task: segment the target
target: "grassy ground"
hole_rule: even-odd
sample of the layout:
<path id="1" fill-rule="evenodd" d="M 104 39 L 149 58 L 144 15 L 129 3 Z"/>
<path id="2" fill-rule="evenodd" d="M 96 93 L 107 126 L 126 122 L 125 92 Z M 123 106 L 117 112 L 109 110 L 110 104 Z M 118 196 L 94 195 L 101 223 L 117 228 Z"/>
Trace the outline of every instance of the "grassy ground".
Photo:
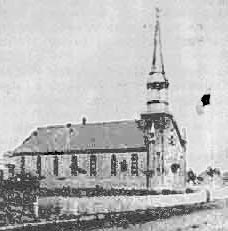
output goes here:
<path id="1" fill-rule="evenodd" d="M 129 214 L 126 216 L 122 215 L 117 217 L 118 216 L 113 216 L 108 219 L 102 220 L 96 220 L 92 222 L 81 222 L 79 226 L 73 222 L 69 222 L 64 224 L 55 226 L 51 224 L 47 225 L 40 226 L 39 231 L 47 230 L 51 231 L 57 230 L 68 231 L 79 230 L 114 231 L 116 230 L 121 231 L 152 231 L 168 231 L 175 230 L 173 231 L 196 230 L 214 231 L 223 230 L 228 230 L 228 215 L 227 202 L 220 202 L 218 203 L 212 203 L 201 206 L 195 207 L 179 207 L 171 209 L 162 209 L 155 211 L 140 212 Z M 38 230 L 37 228 L 33 227 L 19 228 L 18 230 L 24 230 L 22 231 L 31 230 Z"/>
<path id="2" fill-rule="evenodd" d="M 224 231 L 228 230 L 228 201 L 221 201 L 218 206 L 210 205 L 208 208 L 196 210 L 189 214 L 175 215 L 165 219 L 160 219 L 154 220 L 147 222 L 143 222 L 136 224 L 129 224 L 125 227 L 114 227 L 105 229 L 107 231 L 112 231 L 116 230 L 121 231 L 123 230 L 128 231 L 181 231 L 189 230 L 200 231 Z M 98 230 L 103 230 L 103 229 L 95 229 Z"/>
<path id="3" fill-rule="evenodd" d="M 96 225 L 92 224 L 89 228 L 86 223 L 84 229 L 85 230 L 94 229 L 95 231 L 99 227 L 104 227 L 100 230 L 122 230 L 149 231 L 172 230 L 176 231 L 189 230 L 228 230 L 228 200 L 221 200 L 216 203 L 210 203 L 203 206 L 197 207 L 194 206 L 190 207 L 185 207 L 181 206 L 171 209 L 162 209 L 155 211 L 151 211 L 134 214 L 134 213 L 129 216 L 125 216 L 112 219 L 107 219 L 103 221 L 99 221 Z M 55 211 L 55 209 L 50 206 L 51 211 L 49 219 L 53 221 L 56 212 L 58 215 L 60 211 Z M 75 230 L 73 222 L 72 224 L 68 223 L 68 227 L 64 226 L 60 230 Z M 51 226 L 48 228 L 44 227 L 39 230 L 57 230 L 59 229 L 53 229 L 55 226 Z M 47 198 L 47 202 L 44 204 L 48 207 L 48 202 L 51 198 Z M 45 221 L 47 217 L 47 214 L 45 214 Z"/>

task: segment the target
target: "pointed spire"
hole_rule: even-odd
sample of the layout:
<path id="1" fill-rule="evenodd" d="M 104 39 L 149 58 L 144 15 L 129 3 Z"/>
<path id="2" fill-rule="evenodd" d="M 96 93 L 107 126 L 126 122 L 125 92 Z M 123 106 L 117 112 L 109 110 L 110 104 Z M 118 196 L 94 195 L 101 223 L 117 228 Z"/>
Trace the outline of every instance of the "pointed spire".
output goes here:
<path id="1" fill-rule="evenodd" d="M 155 73 L 161 73 L 164 77 L 164 79 L 166 79 L 165 76 L 164 66 L 162 50 L 161 37 L 160 23 L 159 18 L 160 9 L 157 6 L 156 9 L 156 20 L 154 36 L 154 46 L 153 55 L 151 71 L 149 74 L 152 75 Z"/>
<path id="2" fill-rule="evenodd" d="M 147 77 L 147 85 L 146 83 L 147 91 L 147 113 L 152 114 L 150 113 L 154 113 L 169 112 L 168 91 L 169 83 L 168 79 L 166 79 L 165 75 L 163 59 L 161 41 L 160 25 L 159 20 L 159 8 L 156 8 L 156 20 L 154 38 L 154 50 L 153 55 L 152 66 L 151 71 Z"/>

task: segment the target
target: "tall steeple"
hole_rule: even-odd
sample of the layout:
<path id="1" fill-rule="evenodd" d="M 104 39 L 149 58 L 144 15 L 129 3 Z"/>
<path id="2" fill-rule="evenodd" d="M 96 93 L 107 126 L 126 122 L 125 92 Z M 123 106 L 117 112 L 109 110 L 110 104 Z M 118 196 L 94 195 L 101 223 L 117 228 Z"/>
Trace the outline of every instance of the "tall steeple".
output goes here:
<path id="1" fill-rule="evenodd" d="M 160 25 L 159 14 L 159 8 L 156 8 L 156 20 L 154 36 L 154 44 L 151 70 L 148 77 L 147 84 L 147 113 L 157 113 L 168 112 L 168 91 L 169 83 L 167 79 L 166 80 L 164 65 L 162 50 L 161 35 Z"/>
<path id="2" fill-rule="evenodd" d="M 185 142 L 181 137 L 177 124 L 169 110 L 168 92 L 169 84 L 168 80 L 165 75 L 165 71 L 162 51 L 160 22 L 159 17 L 159 9 L 156 7 L 156 16 L 154 38 L 154 43 L 151 70 L 147 78 L 147 112 L 141 114 L 141 127 L 144 134 L 144 140 L 147 154 L 146 157 L 146 171 L 144 172 L 146 176 L 146 184 L 147 188 L 165 187 L 175 187 L 184 186 L 186 166 L 185 159 Z"/>
<path id="3" fill-rule="evenodd" d="M 162 52 L 161 35 L 160 27 L 159 14 L 159 8 L 156 8 L 156 21 L 154 35 L 154 42 L 153 59 L 152 61 L 151 72 L 148 74 L 152 75 L 155 73 L 160 73 L 164 75 L 165 75 L 164 66 L 164 64 Z"/>

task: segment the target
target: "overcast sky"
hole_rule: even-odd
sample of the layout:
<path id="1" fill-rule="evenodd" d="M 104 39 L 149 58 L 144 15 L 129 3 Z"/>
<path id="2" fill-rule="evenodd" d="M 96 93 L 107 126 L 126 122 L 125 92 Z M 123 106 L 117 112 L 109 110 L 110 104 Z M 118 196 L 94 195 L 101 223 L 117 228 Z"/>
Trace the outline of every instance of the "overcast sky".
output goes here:
<path id="1" fill-rule="evenodd" d="M 0 125 L 1 129 L 0 148 L 1 153 L 16 148 L 32 131 L 41 126 L 71 123 L 80 123 L 82 116 L 86 116 L 89 122 L 140 118 L 140 113 L 146 109 L 146 78 L 149 71 L 152 58 L 153 42 L 153 34 L 155 19 L 155 1 L 149 0 L 45 0 L 0 0 Z M 228 6 L 225 0 L 175 0 L 167 1 L 160 1 L 162 38 L 165 68 L 170 84 L 170 99 L 172 110 L 180 128 L 184 126 L 187 130 L 188 140 L 188 166 L 198 171 L 208 166 L 213 151 L 217 166 L 222 167 L 228 166 L 228 103 Z M 208 87 L 212 87 L 212 104 L 202 116 L 197 115 L 195 106 Z"/>

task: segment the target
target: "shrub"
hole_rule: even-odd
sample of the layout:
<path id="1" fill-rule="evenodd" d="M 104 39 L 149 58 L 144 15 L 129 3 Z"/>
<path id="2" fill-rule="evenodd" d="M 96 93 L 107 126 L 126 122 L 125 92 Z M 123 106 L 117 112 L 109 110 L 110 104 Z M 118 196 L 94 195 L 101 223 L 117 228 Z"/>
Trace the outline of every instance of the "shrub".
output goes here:
<path id="1" fill-rule="evenodd" d="M 163 189 L 162 192 L 163 195 L 167 195 L 171 194 L 171 190 L 167 189 Z"/>
<path id="2" fill-rule="evenodd" d="M 193 193 L 194 191 L 192 189 L 188 188 L 186 189 L 186 193 Z"/>

